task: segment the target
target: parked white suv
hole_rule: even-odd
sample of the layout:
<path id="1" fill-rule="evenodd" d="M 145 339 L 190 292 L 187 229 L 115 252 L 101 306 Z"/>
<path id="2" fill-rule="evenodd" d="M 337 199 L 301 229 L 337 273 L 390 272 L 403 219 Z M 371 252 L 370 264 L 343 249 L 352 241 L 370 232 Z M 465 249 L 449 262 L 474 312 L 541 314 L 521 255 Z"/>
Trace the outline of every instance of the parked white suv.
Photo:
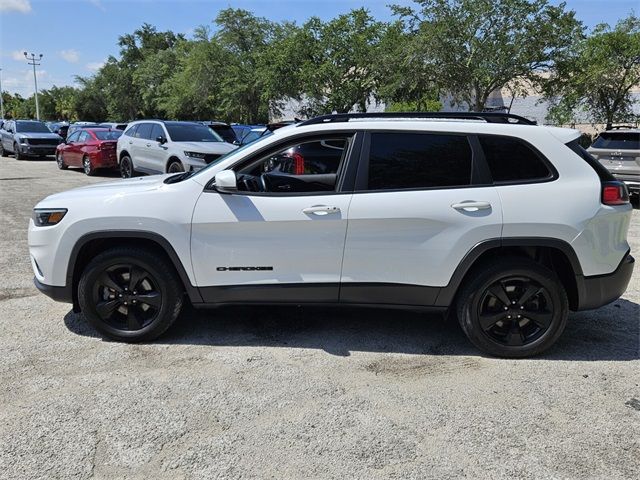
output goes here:
<path id="1" fill-rule="evenodd" d="M 117 155 L 122 178 L 129 178 L 135 176 L 138 172 L 150 174 L 167 173 L 173 173 L 196 170 L 203 168 L 220 157 L 237 148 L 237 146 L 224 141 L 219 135 L 203 124 L 194 122 L 150 120 L 131 122 L 118 141 L 117 148 Z"/>
<path id="2" fill-rule="evenodd" d="M 37 288 L 57 300 L 71 302 L 100 333 L 113 339 L 135 342 L 152 340 L 167 330 L 177 317 L 185 300 L 200 308 L 224 304 L 371 304 L 455 312 L 467 337 L 484 352 L 505 357 L 522 357 L 539 353 L 553 344 L 565 328 L 569 311 L 597 308 L 618 298 L 626 290 L 634 265 L 626 237 L 632 212 L 626 188 L 577 144 L 579 131 L 531 125 L 529 121 L 511 114 L 413 114 L 337 115 L 321 117 L 283 128 L 199 171 L 91 185 L 51 196 L 36 205 L 29 229 L 30 252 Z"/>

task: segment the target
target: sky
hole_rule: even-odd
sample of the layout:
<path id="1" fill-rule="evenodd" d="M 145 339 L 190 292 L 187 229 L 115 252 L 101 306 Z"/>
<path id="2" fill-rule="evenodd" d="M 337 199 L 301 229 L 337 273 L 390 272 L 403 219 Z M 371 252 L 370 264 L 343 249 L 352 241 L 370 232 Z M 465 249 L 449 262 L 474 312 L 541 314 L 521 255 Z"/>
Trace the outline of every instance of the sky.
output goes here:
<path id="1" fill-rule="evenodd" d="M 110 55 L 118 55 L 117 39 L 121 34 L 130 33 L 144 23 L 149 23 L 161 30 L 170 30 L 191 35 L 194 28 L 200 25 L 210 25 L 219 10 L 230 7 L 247 9 L 255 14 L 275 21 L 290 20 L 300 24 L 313 15 L 327 20 L 352 9 L 364 6 L 379 20 L 393 19 L 388 4 L 411 5 L 412 0 L 157 0 L 0 0 L 0 61 L 2 89 L 28 96 L 34 92 L 33 69 L 28 65 L 22 52 L 26 51 L 43 57 L 37 69 L 39 89 L 73 84 L 75 76 L 88 76 L 95 72 Z M 640 0 L 565 0 L 568 8 L 576 11 L 577 18 L 590 28 L 601 22 L 613 24 L 633 11 L 640 15 Z M 560 0 L 549 0 L 555 5 Z"/>

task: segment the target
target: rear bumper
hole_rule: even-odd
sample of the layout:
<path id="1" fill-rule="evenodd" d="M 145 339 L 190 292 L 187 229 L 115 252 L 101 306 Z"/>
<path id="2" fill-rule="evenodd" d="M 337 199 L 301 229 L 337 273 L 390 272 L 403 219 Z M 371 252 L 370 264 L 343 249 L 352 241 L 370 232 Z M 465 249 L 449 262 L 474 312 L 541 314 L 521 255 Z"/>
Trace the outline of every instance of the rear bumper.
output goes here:
<path id="1" fill-rule="evenodd" d="M 604 275 L 583 277 L 582 286 L 580 289 L 578 310 L 586 310 L 598 308 L 614 301 L 620 297 L 626 290 L 631 278 L 633 272 L 635 261 L 631 255 L 627 254 L 614 272 Z"/>
<path id="2" fill-rule="evenodd" d="M 34 283 L 36 287 L 42 293 L 46 295 L 56 301 L 60 302 L 69 303 L 73 303 L 73 297 L 71 288 L 66 286 L 54 286 L 48 285 L 41 283 L 38 279 L 34 277 Z"/>
<path id="3" fill-rule="evenodd" d="M 640 193 L 640 176 L 622 175 L 614 174 L 615 178 L 625 183 L 630 193 Z"/>

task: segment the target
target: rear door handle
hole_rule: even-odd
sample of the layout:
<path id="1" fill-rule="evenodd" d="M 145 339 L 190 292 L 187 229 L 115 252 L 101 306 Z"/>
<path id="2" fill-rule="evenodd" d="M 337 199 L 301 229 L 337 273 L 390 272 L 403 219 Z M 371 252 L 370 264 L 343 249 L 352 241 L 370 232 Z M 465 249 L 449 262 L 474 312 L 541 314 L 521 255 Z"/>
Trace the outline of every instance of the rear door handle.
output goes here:
<path id="1" fill-rule="evenodd" d="M 314 206 L 305 208 L 301 211 L 306 214 L 312 214 L 316 215 L 321 216 L 338 213 L 340 212 L 340 208 L 334 206 L 316 205 Z"/>
<path id="2" fill-rule="evenodd" d="M 151 147 L 151 143 L 147 143 L 146 145 L 147 147 Z"/>
<path id="3" fill-rule="evenodd" d="M 461 210 L 469 212 L 473 212 L 481 210 L 490 209 L 491 207 L 491 203 L 486 201 L 464 201 L 466 202 L 455 203 L 450 206 L 457 210 Z"/>

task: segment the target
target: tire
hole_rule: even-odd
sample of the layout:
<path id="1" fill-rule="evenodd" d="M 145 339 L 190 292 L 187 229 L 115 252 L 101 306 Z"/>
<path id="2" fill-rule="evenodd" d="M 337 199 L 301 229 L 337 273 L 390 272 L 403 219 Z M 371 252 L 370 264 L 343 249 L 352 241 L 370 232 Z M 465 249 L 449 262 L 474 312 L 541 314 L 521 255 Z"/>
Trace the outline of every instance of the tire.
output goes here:
<path id="1" fill-rule="evenodd" d="M 122 178 L 131 178 L 135 176 L 135 171 L 133 167 L 133 163 L 131 159 L 127 154 L 121 158 L 120 163 L 120 172 Z"/>
<path id="2" fill-rule="evenodd" d="M 56 161 L 57 165 L 60 170 L 66 170 L 68 167 L 64 161 L 63 156 L 61 153 L 56 153 Z"/>
<path id="3" fill-rule="evenodd" d="M 180 161 L 178 160 L 172 160 L 167 167 L 167 173 L 180 173 L 185 171 L 184 167 Z"/>
<path id="4" fill-rule="evenodd" d="M 92 166 L 90 158 L 88 155 L 84 155 L 82 161 L 83 169 L 84 173 L 88 176 L 94 176 L 96 172 L 96 169 Z"/>
<path id="5" fill-rule="evenodd" d="M 0 157 L 4 157 L 6 153 L 2 144 L 1 139 L 0 141 Z"/>
<path id="6" fill-rule="evenodd" d="M 16 160 L 22 160 L 26 159 L 26 158 L 20 151 L 17 144 L 14 144 L 14 156 Z"/>
<path id="7" fill-rule="evenodd" d="M 151 341 L 161 335 L 171 326 L 178 316 L 182 307 L 184 290 L 174 268 L 164 257 L 146 249 L 133 247 L 118 247 L 106 251 L 96 256 L 83 271 L 78 287 L 78 299 L 83 313 L 89 324 L 104 336 L 114 340 L 133 343 Z M 131 286 L 132 274 L 135 278 Z"/>
<path id="8" fill-rule="evenodd" d="M 478 349 L 493 356 L 512 358 L 521 358 L 540 354 L 554 344 L 564 331 L 568 315 L 568 301 L 565 289 L 555 272 L 529 259 L 513 257 L 482 265 L 473 271 L 458 294 L 456 305 L 458 320 L 465 334 Z"/>

